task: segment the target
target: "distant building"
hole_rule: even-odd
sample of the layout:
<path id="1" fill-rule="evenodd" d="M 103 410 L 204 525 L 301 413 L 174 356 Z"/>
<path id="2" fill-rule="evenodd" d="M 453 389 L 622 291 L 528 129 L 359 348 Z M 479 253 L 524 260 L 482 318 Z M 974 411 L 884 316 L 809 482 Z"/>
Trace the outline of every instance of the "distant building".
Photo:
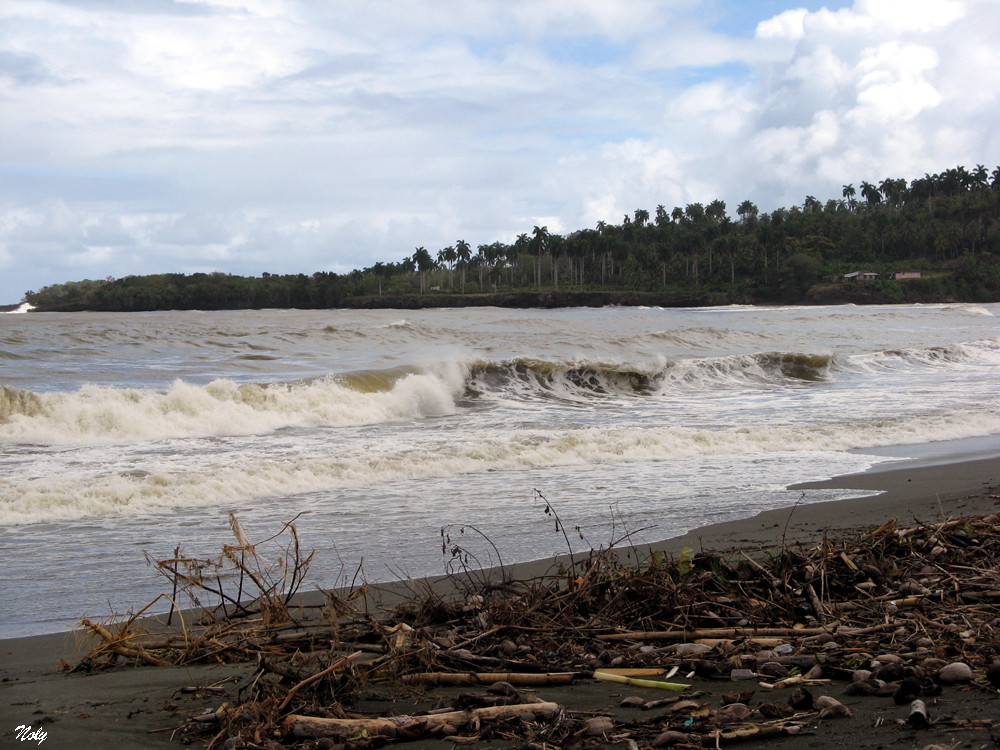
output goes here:
<path id="1" fill-rule="evenodd" d="M 878 279 L 878 274 L 873 272 L 863 272 L 855 271 L 857 272 L 848 273 L 843 276 L 844 282 L 854 283 L 872 281 Z"/>
<path id="2" fill-rule="evenodd" d="M 890 278 L 895 280 L 908 279 L 919 279 L 922 275 L 920 271 L 898 271 L 891 274 Z"/>

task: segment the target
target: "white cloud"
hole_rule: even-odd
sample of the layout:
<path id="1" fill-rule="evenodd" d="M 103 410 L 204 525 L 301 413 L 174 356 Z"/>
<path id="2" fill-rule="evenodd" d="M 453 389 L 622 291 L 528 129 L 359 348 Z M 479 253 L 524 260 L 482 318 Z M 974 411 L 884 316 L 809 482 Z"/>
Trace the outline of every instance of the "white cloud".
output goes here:
<path id="1" fill-rule="evenodd" d="M 897 42 L 888 42 L 864 53 L 858 65 L 857 99 L 858 107 L 846 114 L 847 118 L 857 122 L 869 118 L 883 125 L 910 120 L 922 111 L 938 105 L 943 99 L 925 75 L 936 67 L 938 60 L 936 53 L 931 49 L 914 45 L 908 45 L 901 48 Z"/>
<path id="2" fill-rule="evenodd" d="M 669 109 L 669 117 L 682 121 L 695 123 L 709 135 L 717 138 L 728 139 L 738 138 L 744 134 L 757 108 L 753 101 L 747 98 L 746 88 L 735 88 L 722 80 L 690 87 L 674 100 Z"/>
<path id="3" fill-rule="evenodd" d="M 856 5 L 858 9 L 858 17 L 870 19 L 872 23 L 900 31 L 929 32 L 946 26 L 962 17 L 964 13 L 963 3 L 953 0 L 858 0 Z"/>
<path id="4" fill-rule="evenodd" d="M 779 14 L 758 24 L 756 31 L 757 36 L 762 39 L 780 39 L 799 40 L 805 36 L 804 22 L 809 13 L 807 9 L 797 8 Z"/>

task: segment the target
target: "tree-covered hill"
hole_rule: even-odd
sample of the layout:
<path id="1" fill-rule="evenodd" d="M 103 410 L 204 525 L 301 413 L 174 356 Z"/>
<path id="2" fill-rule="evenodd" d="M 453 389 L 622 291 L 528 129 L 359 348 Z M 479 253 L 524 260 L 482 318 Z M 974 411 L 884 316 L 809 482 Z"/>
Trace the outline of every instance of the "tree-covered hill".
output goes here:
<path id="1" fill-rule="evenodd" d="M 962 166 L 912 180 L 886 178 L 880 182 L 843 185 L 842 194 L 824 201 L 808 195 L 802 205 L 761 213 L 750 199 L 740 203 L 734 220 L 721 200 L 672 208 L 639 209 L 616 225 L 605 222 L 561 236 L 537 225 L 508 243 L 497 241 L 473 248 L 464 239 L 434 253 L 421 246 L 401 262 L 382 262 L 345 274 L 329 273 L 241 277 L 223 273 L 163 274 L 57 284 L 26 293 L 25 299 L 41 310 L 107 310 L 378 307 L 458 306 L 484 304 L 524 307 L 601 304 L 647 304 L 682 305 L 726 303 L 1000 301 L 1000 167 L 990 172 L 981 164 L 971 171 Z M 878 275 L 876 280 L 849 283 L 843 276 L 856 271 Z M 920 278 L 892 279 L 900 271 L 920 271 Z"/>

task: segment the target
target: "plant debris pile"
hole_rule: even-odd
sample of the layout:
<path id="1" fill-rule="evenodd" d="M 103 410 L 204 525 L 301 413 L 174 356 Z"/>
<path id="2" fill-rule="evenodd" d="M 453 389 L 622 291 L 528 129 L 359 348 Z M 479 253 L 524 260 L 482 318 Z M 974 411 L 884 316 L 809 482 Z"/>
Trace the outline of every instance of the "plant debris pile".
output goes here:
<path id="1" fill-rule="evenodd" d="M 344 594 L 327 593 L 324 607 L 291 607 L 288 583 L 300 583 L 311 556 L 303 558 L 293 524 L 285 525 L 286 553 L 268 564 L 232 519 L 239 546 L 227 548 L 220 562 L 235 568 L 236 575 L 192 575 L 190 562 L 178 558 L 158 563 L 175 586 L 207 608 L 199 624 L 185 623 L 181 634 L 143 630 L 137 616 L 104 625 L 82 621 L 97 643 L 80 667 L 103 668 L 124 661 L 144 665 L 234 662 L 255 664 L 252 678 L 215 711 L 186 719 L 175 735 L 225 748 L 360 748 L 433 737 L 464 744 L 490 740 L 531 748 L 587 748 L 619 743 L 632 747 L 705 747 L 822 731 L 826 720 L 851 719 L 848 697 L 867 696 L 901 708 L 900 727 L 960 726 L 992 732 L 992 720 L 934 715 L 934 697 L 945 691 L 976 691 L 995 701 L 1000 685 L 1000 568 L 1000 513 L 902 529 L 893 521 L 846 539 L 827 539 L 813 548 L 789 546 L 772 555 L 686 553 L 669 559 L 655 553 L 639 563 L 613 549 L 594 553 L 546 576 L 525 581 L 456 572 L 457 596 L 422 586 L 393 611 L 368 612 L 365 585 Z M 614 682 L 619 698 L 586 711 L 555 699 L 600 682 Z M 424 699 L 429 708 L 402 715 L 378 715 L 365 708 L 373 695 Z M 240 586 L 239 596 L 224 589 L 223 580 Z M 220 603 L 206 607 L 209 594 Z"/>

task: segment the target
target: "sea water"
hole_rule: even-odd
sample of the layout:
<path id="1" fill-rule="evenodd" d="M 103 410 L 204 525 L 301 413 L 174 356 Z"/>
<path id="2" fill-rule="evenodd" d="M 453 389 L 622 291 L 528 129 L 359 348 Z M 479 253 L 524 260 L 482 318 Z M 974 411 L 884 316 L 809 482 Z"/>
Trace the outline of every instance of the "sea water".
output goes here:
<path id="1" fill-rule="evenodd" d="M 884 448 L 1000 434 L 1000 305 L 948 305 L 661 309 L 614 308 L 542 310 L 466 309 L 20 314 L 0 317 L 0 638 L 69 628 L 80 615 L 98 617 L 139 608 L 169 587 L 151 562 L 170 557 L 178 545 L 190 556 L 211 556 L 233 541 L 228 514 L 235 513 L 252 540 L 270 536 L 294 517 L 304 548 L 317 550 L 304 589 L 442 573 L 449 561 L 440 530 L 476 529 L 465 538 L 473 564 L 508 563 L 621 543 L 655 542 L 716 521 L 750 517 L 759 511 L 859 494 L 851 491 L 787 491 L 788 484 L 857 471 L 906 454 Z M 557 529 L 541 498 L 546 498 L 565 526 Z"/>

